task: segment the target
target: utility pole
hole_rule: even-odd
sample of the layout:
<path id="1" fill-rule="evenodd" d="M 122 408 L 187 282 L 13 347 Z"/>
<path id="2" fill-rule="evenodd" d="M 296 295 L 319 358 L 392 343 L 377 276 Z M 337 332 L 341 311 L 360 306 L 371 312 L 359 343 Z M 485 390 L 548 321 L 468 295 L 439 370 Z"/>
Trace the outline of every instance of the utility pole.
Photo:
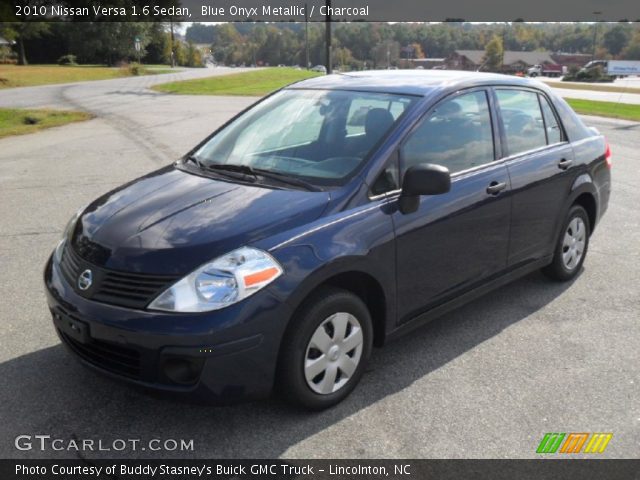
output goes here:
<path id="1" fill-rule="evenodd" d="M 308 23 L 309 25 L 308 9 L 308 5 L 309 4 L 305 3 L 305 69 L 309 70 L 310 61 L 309 54 Z"/>
<path id="2" fill-rule="evenodd" d="M 594 11 L 593 14 L 596 18 L 596 20 L 594 23 L 593 47 L 592 57 L 591 61 L 595 60 L 596 52 L 597 41 L 597 37 L 598 23 L 597 16 L 601 15 L 603 13 L 600 11 Z"/>
<path id="3" fill-rule="evenodd" d="M 332 44 L 331 20 L 331 16 L 330 12 L 331 8 L 331 0 L 326 0 L 327 12 L 325 18 L 325 37 L 326 59 L 326 65 L 327 74 L 332 74 L 331 42 Z"/>
<path id="4" fill-rule="evenodd" d="M 171 19 L 170 24 L 170 36 L 171 64 L 171 68 L 175 68 L 175 55 L 174 40 L 175 42 L 174 35 L 174 31 L 173 22 Z"/>
<path id="5" fill-rule="evenodd" d="M 505 51 L 506 45 L 505 41 L 506 33 L 508 22 L 505 22 L 505 25 L 503 26 L 502 33 L 502 51 L 501 66 L 501 70 L 504 71 Z"/>

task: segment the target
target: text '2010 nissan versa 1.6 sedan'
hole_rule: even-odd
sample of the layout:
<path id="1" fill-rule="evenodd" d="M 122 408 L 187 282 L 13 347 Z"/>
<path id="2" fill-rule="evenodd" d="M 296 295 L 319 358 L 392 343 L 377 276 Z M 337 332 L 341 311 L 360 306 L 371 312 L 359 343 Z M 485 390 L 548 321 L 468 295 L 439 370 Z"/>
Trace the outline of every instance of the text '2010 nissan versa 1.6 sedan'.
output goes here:
<path id="1" fill-rule="evenodd" d="M 220 401 L 267 395 L 275 385 L 285 398 L 309 408 L 324 408 L 343 400 L 360 381 L 372 348 L 498 286 L 540 268 L 554 280 L 570 280 L 582 267 L 592 233 L 607 206 L 610 192 L 610 152 L 604 137 L 584 125 L 568 105 L 540 83 L 508 76 L 462 72 L 387 72 L 327 76 L 303 81 L 270 95 L 228 122 L 179 161 L 105 194 L 77 213 L 45 268 L 45 283 L 55 327 L 64 344 L 86 364 L 98 370 L 147 387 Z"/>

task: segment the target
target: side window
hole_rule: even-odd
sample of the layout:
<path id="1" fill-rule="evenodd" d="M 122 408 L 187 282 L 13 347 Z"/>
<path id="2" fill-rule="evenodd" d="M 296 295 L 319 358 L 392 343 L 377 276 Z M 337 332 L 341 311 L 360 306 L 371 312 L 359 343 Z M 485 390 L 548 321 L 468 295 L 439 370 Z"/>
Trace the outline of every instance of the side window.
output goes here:
<path id="1" fill-rule="evenodd" d="M 547 143 L 543 118 L 537 93 L 523 90 L 507 89 L 502 90 L 498 89 L 496 93 L 499 107 L 506 133 L 506 139 L 509 155 L 513 155 L 545 146 Z"/>
<path id="2" fill-rule="evenodd" d="M 561 130 L 556 117 L 552 109 L 547 100 L 544 96 L 540 95 L 540 102 L 542 109 L 544 119 L 545 127 L 547 138 L 547 142 L 549 145 L 561 142 L 562 139 Z"/>
<path id="3" fill-rule="evenodd" d="M 399 179 L 398 157 L 396 153 L 386 167 L 381 173 L 371 187 L 371 195 L 374 196 L 399 189 L 400 184 Z"/>
<path id="4" fill-rule="evenodd" d="M 409 136 L 401 149 L 403 171 L 412 166 L 423 163 L 439 164 L 448 168 L 451 173 L 457 172 L 492 162 L 494 158 L 494 149 L 490 111 L 485 91 L 477 91 L 457 96 L 440 103 L 419 125 Z"/>
<path id="5" fill-rule="evenodd" d="M 365 123 L 367 115 L 370 110 L 377 109 L 387 110 L 395 121 L 403 113 L 409 102 L 405 100 L 381 100 L 369 98 L 357 98 L 351 102 L 347 116 L 346 129 L 347 136 L 361 135 L 365 133 Z"/>

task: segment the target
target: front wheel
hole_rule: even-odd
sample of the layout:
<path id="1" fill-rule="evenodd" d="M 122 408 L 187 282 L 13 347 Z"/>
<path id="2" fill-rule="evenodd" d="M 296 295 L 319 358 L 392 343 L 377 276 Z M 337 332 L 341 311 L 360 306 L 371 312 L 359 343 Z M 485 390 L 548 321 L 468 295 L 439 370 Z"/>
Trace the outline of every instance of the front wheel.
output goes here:
<path id="1" fill-rule="evenodd" d="M 569 211 L 559 238 L 555 247 L 552 263 L 542 270 L 547 276 L 555 280 L 562 281 L 567 281 L 573 279 L 579 271 L 585 259 L 588 249 L 590 230 L 589 218 L 584 208 L 578 205 L 573 205 Z"/>
<path id="2" fill-rule="evenodd" d="M 288 401 L 307 408 L 317 410 L 331 407 L 346 398 L 359 382 L 371 352 L 373 340 L 373 331 L 371 318 L 367 308 L 360 298 L 345 290 L 330 288 L 324 288 L 307 300 L 298 313 L 284 339 L 279 365 L 279 381 L 280 392 Z"/>

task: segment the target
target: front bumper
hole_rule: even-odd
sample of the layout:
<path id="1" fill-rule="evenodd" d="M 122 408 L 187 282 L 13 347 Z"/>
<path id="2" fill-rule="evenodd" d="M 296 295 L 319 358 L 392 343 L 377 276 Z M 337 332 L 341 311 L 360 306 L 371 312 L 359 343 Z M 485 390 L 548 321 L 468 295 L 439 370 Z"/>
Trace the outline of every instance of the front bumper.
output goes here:
<path id="1" fill-rule="evenodd" d="M 107 375 L 145 387 L 214 403 L 226 403 L 248 398 L 259 398 L 269 395 L 273 385 L 280 342 L 291 314 L 290 308 L 265 289 L 242 302 L 214 312 L 191 314 L 177 314 L 128 309 L 88 300 L 77 294 L 65 280 L 51 256 L 47 263 L 44 275 L 47 299 L 57 332 L 63 343 L 85 364 Z"/>

